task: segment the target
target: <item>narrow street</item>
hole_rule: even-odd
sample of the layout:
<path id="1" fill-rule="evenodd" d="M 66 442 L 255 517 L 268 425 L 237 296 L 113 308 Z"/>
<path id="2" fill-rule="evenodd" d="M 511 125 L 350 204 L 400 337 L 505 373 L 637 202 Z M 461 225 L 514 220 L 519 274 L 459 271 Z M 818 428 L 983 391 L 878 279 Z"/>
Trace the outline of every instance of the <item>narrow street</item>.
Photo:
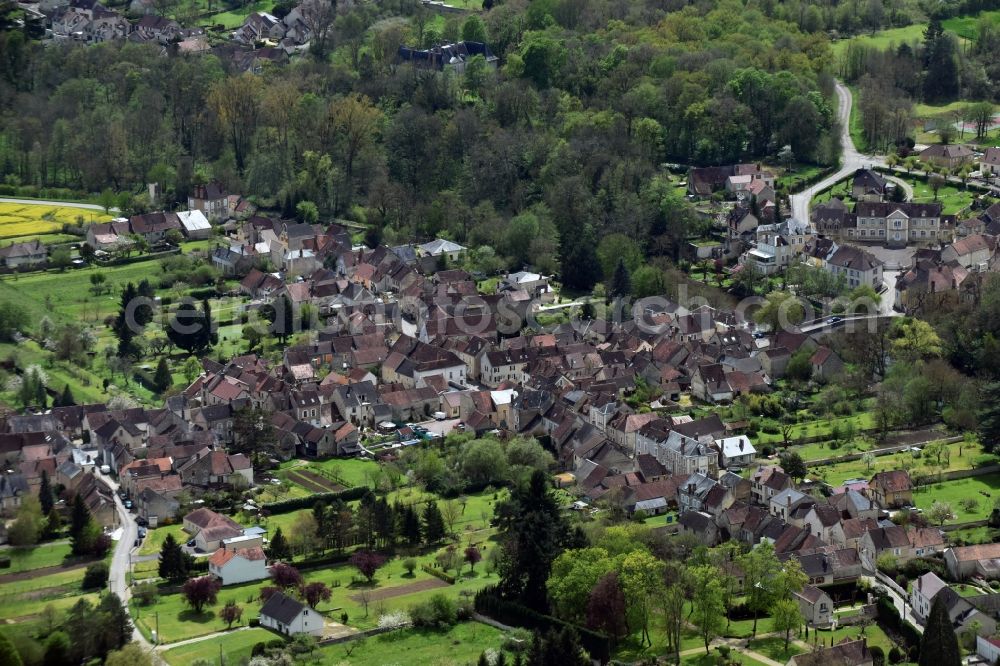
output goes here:
<path id="1" fill-rule="evenodd" d="M 138 527 L 132 515 L 126 510 L 122 501 L 117 493 L 119 485 L 110 477 L 95 471 L 115 492 L 115 501 L 120 523 L 121 535 L 115 546 L 109 573 L 109 590 L 118 595 L 127 608 L 131 593 L 128 579 L 131 566 L 131 554 L 138 531 Z M 143 649 L 152 652 L 153 646 L 136 627 L 133 632 L 133 640 L 139 643 Z"/>

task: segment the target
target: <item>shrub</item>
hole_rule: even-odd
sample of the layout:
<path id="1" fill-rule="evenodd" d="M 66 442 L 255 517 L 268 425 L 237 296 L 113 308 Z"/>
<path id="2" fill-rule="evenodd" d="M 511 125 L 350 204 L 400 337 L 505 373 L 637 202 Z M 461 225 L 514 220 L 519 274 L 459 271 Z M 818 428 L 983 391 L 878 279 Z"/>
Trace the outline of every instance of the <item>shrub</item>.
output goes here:
<path id="1" fill-rule="evenodd" d="M 874 666 L 883 666 L 885 662 L 885 654 L 881 647 L 875 646 L 870 646 L 869 650 L 871 654 L 873 663 Z"/>
<path id="2" fill-rule="evenodd" d="M 414 627 L 445 629 L 454 625 L 457 621 L 458 611 L 456 603 L 443 594 L 437 593 L 426 601 L 412 606 L 410 610 L 410 616 Z"/>
<path id="3" fill-rule="evenodd" d="M 904 656 L 901 650 L 897 647 L 893 646 L 890 650 L 888 657 L 890 664 L 897 664 L 903 661 Z"/>
<path id="4" fill-rule="evenodd" d="M 990 454 L 983 454 L 976 457 L 973 463 L 974 467 L 979 468 L 988 466 L 996 464 L 997 460 L 997 456 Z"/>
<path id="5" fill-rule="evenodd" d="M 133 586 L 133 597 L 136 598 L 141 606 L 148 606 L 154 604 L 159 594 L 159 587 L 154 583 L 143 583 Z"/>
<path id="6" fill-rule="evenodd" d="M 520 628 L 515 628 L 505 634 L 503 638 L 501 647 L 506 651 L 514 653 L 521 653 L 526 651 L 530 647 L 533 636 L 532 632 L 526 629 Z"/>
<path id="7" fill-rule="evenodd" d="M 397 629 L 408 625 L 411 621 L 410 616 L 404 611 L 401 610 L 381 615 L 378 621 L 378 627 L 381 629 Z"/>
<path id="8" fill-rule="evenodd" d="M 107 563 L 103 562 L 97 562 L 88 566 L 85 572 L 82 585 L 83 589 L 95 589 L 103 587 L 107 582 L 109 574 L 109 567 Z"/>

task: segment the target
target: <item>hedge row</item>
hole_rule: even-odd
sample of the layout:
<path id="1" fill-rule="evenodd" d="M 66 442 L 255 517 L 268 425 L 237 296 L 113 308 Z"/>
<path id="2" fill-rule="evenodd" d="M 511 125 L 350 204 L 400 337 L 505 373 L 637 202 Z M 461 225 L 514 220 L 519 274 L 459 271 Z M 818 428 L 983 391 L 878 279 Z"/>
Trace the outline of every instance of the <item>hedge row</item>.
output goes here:
<path id="1" fill-rule="evenodd" d="M 359 486 L 337 492 L 317 493 L 306 497 L 294 498 L 265 504 L 261 507 L 273 515 L 292 512 L 301 509 L 311 509 L 318 503 L 323 502 L 327 503 L 339 500 L 346 502 L 359 500 L 367 494 L 371 492 L 369 488 L 364 486 Z"/>
<path id="2" fill-rule="evenodd" d="M 502 599 L 497 592 L 495 586 L 490 586 L 480 590 L 475 597 L 474 606 L 477 612 L 490 617 L 504 624 L 515 625 L 534 630 L 544 631 L 566 627 L 573 629 L 579 636 L 581 645 L 589 652 L 592 658 L 604 663 L 610 659 L 611 645 L 608 637 L 600 633 L 591 630 L 533 610 L 515 602 Z"/>
<path id="3" fill-rule="evenodd" d="M 902 619 L 894 604 L 886 594 L 877 594 L 878 619 L 884 622 L 887 627 L 902 637 L 906 643 L 908 652 L 912 652 L 913 649 L 919 650 L 922 636 L 909 622 Z"/>
<path id="4" fill-rule="evenodd" d="M 807 178 L 795 179 L 790 187 L 786 188 L 789 194 L 794 194 L 799 192 L 814 184 L 819 182 L 837 171 L 837 167 L 828 167 Z"/>
<path id="5" fill-rule="evenodd" d="M 74 201 L 85 200 L 89 198 L 89 193 L 85 191 L 74 190 L 67 188 L 61 188 L 55 187 L 47 188 L 30 185 L 19 185 L 0 184 L 0 196 L 26 198 L 37 198 L 45 200 Z"/>
<path id="6" fill-rule="evenodd" d="M 423 564 L 421 568 L 427 573 L 451 585 L 455 584 L 456 578 L 439 569 L 437 569 L 426 564 Z"/>

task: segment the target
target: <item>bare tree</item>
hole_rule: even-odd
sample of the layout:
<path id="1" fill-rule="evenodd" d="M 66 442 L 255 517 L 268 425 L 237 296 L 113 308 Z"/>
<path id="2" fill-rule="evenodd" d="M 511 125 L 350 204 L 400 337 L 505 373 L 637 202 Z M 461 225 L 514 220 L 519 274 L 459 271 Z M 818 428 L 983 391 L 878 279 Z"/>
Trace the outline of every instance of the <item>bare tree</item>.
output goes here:
<path id="1" fill-rule="evenodd" d="M 369 606 L 372 600 L 372 595 L 370 590 L 365 589 L 360 592 L 357 596 L 358 601 L 362 604 L 365 612 L 365 618 L 367 618 L 369 613 Z"/>
<path id="2" fill-rule="evenodd" d="M 309 30 L 310 34 L 310 50 L 318 60 L 324 59 L 328 51 L 329 40 L 337 12 L 336 0 L 305 0 L 299 7 L 303 21 Z"/>
<path id="3" fill-rule="evenodd" d="M 450 534 L 454 534 L 455 530 L 455 525 L 463 512 L 461 504 L 456 500 L 448 500 L 441 503 L 441 514 Z"/>

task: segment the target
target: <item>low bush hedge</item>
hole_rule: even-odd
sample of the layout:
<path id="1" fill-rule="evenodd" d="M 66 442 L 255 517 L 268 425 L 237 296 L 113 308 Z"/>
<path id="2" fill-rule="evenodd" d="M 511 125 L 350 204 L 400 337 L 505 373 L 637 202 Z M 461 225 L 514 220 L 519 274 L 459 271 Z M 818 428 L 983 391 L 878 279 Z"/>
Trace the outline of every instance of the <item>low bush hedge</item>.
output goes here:
<path id="1" fill-rule="evenodd" d="M 425 564 L 420 568 L 429 574 L 449 584 L 455 584 L 456 578 L 439 569 L 437 569 L 426 564 Z"/>
<path id="2" fill-rule="evenodd" d="M 287 499 L 261 505 L 271 514 L 279 514 L 292 512 L 301 509 L 311 509 L 318 503 L 323 502 L 328 503 L 339 499 L 345 502 L 359 500 L 372 491 L 368 488 L 363 486 L 349 488 L 338 492 L 318 493 L 305 497 Z"/>

